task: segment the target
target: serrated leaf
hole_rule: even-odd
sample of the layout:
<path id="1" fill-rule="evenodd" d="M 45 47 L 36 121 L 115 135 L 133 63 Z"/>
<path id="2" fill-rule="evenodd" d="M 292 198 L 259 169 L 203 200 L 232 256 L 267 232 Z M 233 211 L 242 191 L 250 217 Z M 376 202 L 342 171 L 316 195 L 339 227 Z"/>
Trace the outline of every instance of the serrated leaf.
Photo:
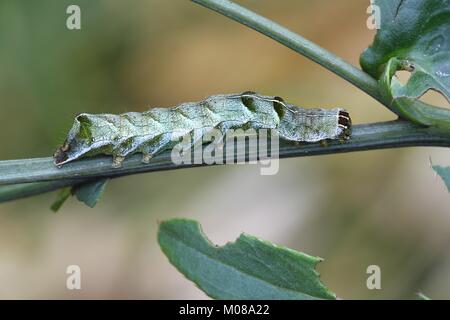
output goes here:
<path id="1" fill-rule="evenodd" d="M 103 194 L 107 184 L 108 180 L 107 178 L 103 178 L 93 182 L 87 183 L 74 187 L 73 192 L 77 199 L 92 208 L 95 206 Z"/>
<path id="2" fill-rule="evenodd" d="M 380 90 L 391 107 L 399 116 L 421 124 L 450 128 L 450 113 L 448 109 L 435 107 L 419 101 L 420 97 L 429 90 L 434 90 L 441 93 L 450 101 L 450 0 L 375 0 L 374 4 L 380 8 L 381 24 L 373 43 L 362 55 L 360 61 L 362 68 L 371 75 L 380 80 Z M 412 71 L 412 75 L 406 84 L 402 85 L 393 75 L 399 70 L 405 70 Z"/>
<path id="3" fill-rule="evenodd" d="M 446 185 L 449 192 L 450 192 L 450 167 L 434 166 L 432 166 L 433 170 L 441 177 Z"/>
<path id="4" fill-rule="evenodd" d="M 158 235 L 158 241 L 163 251 L 175 267 L 189 279 L 195 283 L 210 297 L 218 299 L 336 299 L 335 295 L 326 288 L 321 282 L 315 267 L 322 259 L 282 247 L 243 233 L 235 242 L 229 243 L 222 247 L 215 246 L 204 235 L 199 224 L 193 220 L 176 219 L 160 223 Z"/>

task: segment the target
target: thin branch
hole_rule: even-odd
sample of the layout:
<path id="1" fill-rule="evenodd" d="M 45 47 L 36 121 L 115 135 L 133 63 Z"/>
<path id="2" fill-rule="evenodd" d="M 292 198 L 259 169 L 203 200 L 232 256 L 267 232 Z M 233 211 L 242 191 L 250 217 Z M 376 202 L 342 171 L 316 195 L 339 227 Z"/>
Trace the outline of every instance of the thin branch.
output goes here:
<path id="1" fill-rule="evenodd" d="M 270 20 L 250 10 L 228 0 L 192 0 L 192 1 L 217 12 L 251 28 L 271 38 L 297 52 L 319 64 L 356 86 L 383 104 L 389 107 L 379 93 L 377 81 L 368 74 L 314 43 Z"/>
<path id="2" fill-rule="evenodd" d="M 84 182 L 102 177 L 108 177 L 112 178 L 146 172 L 205 166 L 208 164 L 189 164 L 175 165 L 171 159 L 171 152 L 168 151 L 157 156 L 148 164 L 141 163 L 141 155 L 135 155 L 125 160 L 121 168 L 111 168 L 111 157 L 98 157 L 83 159 L 68 164 L 59 169 L 54 166 L 51 158 L 46 158 L 0 161 L 0 185 L 5 185 L 0 188 L 0 202 L 26 197 L 58 189 L 62 187 Z M 418 126 L 403 120 L 353 126 L 352 138 L 344 143 L 332 140 L 326 147 L 318 143 L 298 145 L 290 143 L 280 143 L 279 158 L 287 158 L 380 149 L 419 146 L 433 146 L 450 147 L 450 136 L 435 129 Z M 255 157 L 257 155 L 249 154 L 247 148 L 237 148 L 235 156 Z"/>
<path id="3" fill-rule="evenodd" d="M 33 196 L 67 187 L 72 186 L 80 182 L 79 180 L 63 179 L 61 180 L 50 181 L 44 182 L 38 182 L 0 186 L 0 203 L 12 200 L 24 198 Z"/>

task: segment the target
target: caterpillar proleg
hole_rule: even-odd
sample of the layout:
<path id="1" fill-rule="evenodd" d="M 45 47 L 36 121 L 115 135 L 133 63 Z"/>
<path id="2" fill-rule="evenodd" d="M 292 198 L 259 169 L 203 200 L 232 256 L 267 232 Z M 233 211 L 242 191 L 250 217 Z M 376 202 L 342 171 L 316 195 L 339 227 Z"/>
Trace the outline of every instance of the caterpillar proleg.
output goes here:
<path id="1" fill-rule="evenodd" d="M 190 134 L 196 130 L 206 133 L 210 130 L 218 129 L 225 135 L 227 130 L 240 128 L 245 129 L 269 129 L 276 130 L 280 138 L 290 141 L 299 142 L 316 142 L 331 139 L 347 140 L 351 133 L 351 120 L 348 112 L 341 108 L 329 109 L 305 109 L 286 103 L 279 97 L 264 96 L 251 92 L 247 92 L 240 94 L 218 95 L 212 96 L 202 101 L 185 103 L 173 108 L 154 108 L 142 113 L 130 112 L 118 115 L 108 114 L 80 114 L 76 117 L 73 125 L 63 145 L 57 149 L 54 155 L 54 164 L 60 166 L 76 159 L 103 154 L 113 156 L 113 166 L 119 167 L 125 157 L 135 153 L 141 153 L 143 162 L 147 163 L 156 154 L 174 146 L 174 136 L 179 137 Z"/>

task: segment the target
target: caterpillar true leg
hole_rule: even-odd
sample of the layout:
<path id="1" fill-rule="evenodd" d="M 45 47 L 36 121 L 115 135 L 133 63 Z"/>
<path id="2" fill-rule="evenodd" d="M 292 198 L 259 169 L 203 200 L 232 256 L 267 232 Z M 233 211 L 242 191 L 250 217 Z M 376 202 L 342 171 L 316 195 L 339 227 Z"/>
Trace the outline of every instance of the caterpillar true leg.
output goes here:
<path id="1" fill-rule="evenodd" d="M 143 155 L 142 159 L 141 161 L 145 163 L 144 161 L 149 161 L 157 154 L 162 151 L 166 149 L 171 142 L 171 137 L 172 137 L 171 133 L 166 133 L 158 136 L 144 143 L 140 150 Z"/>
<path id="2" fill-rule="evenodd" d="M 157 143 L 161 143 L 161 139 L 160 137 L 156 137 L 156 138 L 152 135 L 147 135 L 140 137 L 140 138 L 135 144 L 134 148 L 129 150 L 129 154 L 133 153 L 137 151 L 142 153 L 142 160 L 141 158 L 142 163 L 148 164 L 155 154 L 154 152 L 149 151 L 149 147 L 144 147 L 149 144 Z"/>
<path id="3" fill-rule="evenodd" d="M 121 166 L 124 158 L 131 154 L 135 153 L 138 148 L 144 143 L 153 137 L 147 135 L 147 136 L 143 135 L 145 136 L 129 137 L 122 141 L 118 142 L 112 152 L 115 157 L 113 161 L 113 167 L 117 168 Z"/>

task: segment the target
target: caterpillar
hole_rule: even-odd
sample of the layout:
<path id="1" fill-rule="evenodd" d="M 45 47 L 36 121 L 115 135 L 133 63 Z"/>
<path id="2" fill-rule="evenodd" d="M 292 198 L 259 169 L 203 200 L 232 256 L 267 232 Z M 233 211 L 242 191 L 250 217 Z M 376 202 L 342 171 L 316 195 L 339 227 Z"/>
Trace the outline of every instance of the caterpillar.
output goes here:
<path id="1" fill-rule="evenodd" d="M 172 108 L 154 108 L 142 113 L 134 112 L 129 112 L 118 115 L 108 114 L 91 114 L 83 113 L 76 116 L 74 123 L 63 144 L 56 151 L 54 155 L 54 164 L 59 167 L 69 162 L 84 157 L 88 157 L 103 154 L 113 156 L 113 167 L 120 167 L 125 157 L 135 153 L 142 153 L 142 162 L 148 163 L 152 157 L 162 151 L 174 147 L 174 138 L 190 134 L 199 129 L 204 134 L 210 130 L 219 129 L 224 136 L 229 129 L 269 129 L 276 130 L 280 138 L 290 141 L 299 142 L 316 142 L 331 139 L 347 140 L 351 134 L 351 119 L 348 112 L 341 108 L 329 109 L 305 109 L 286 103 L 281 97 L 263 96 L 250 91 L 239 94 L 215 95 L 198 102 L 188 102 Z"/>

